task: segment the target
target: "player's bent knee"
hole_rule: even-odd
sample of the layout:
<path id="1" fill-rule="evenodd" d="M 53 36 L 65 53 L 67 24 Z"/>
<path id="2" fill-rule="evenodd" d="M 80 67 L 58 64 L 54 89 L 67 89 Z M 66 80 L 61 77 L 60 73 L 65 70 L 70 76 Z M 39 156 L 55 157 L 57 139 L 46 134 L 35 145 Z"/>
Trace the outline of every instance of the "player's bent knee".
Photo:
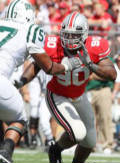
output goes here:
<path id="1" fill-rule="evenodd" d="M 90 148 L 94 148 L 96 145 L 96 139 L 92 139 L 91 142 L 90 140 L 87 147 Z"/>
<path id="2" fill-rule="evenodd" d="M 77 127 L 75 127 L 74 131 L 76 142 L 78 143 L 85 138 L 86 134 L 87 133 L 86 128 L 83 122 L 81 120 L 79 123 L 79 128 Z"/>
<path id="3" fill-rule="evenodd" d="M 9 127 L 8 127 L 5 132 L 6 134 L 9 130 L 13 130 L 17 132 L 17 134 L 18 132 L 20 136 L 23 136 L 27 131 L 27 122 L 23 120 L 18 120 L 20 121 L 17 121 L 9 123 Z M 23 125 L 23 126 L 22 130 L 21 128 L 17 127 L 17 125 L 15 124 L 19 123 Z"/>
<path id="4" fill-rule="evenodd" d="M 89 136 L 88 143 L 89 147 L 88 145 L 89 148 L 94 148 L 96 145 L 97 138 L 96 137 L 96 133 L 95 129 L 91 129 L 88 133 L 89 133 L 88 136 Z"/>
<path id="5" fill-rule="evenodd" d="M 94 148 L 96 145 L 96 134 L 95 130 L 92 130 L 88 131 L 87 135 L 83 144 L 84 147 L 90 148 Z"/>

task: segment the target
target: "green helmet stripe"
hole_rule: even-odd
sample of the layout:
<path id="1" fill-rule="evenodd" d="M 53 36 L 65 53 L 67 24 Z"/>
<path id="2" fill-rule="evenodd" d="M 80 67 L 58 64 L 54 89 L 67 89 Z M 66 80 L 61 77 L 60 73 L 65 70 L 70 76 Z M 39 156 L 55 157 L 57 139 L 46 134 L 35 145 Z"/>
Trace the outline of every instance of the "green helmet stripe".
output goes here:
<path id="1" fill-rule="evenodd" d="M 35 28 L 33 36 L 32 42 L 35 43 L 37 31 L 41 28 L 39 26 Z"/>
<path id="2" fill-rule="evenodd" d="M 20 0 L 17 0 L 13 6 L 12 8 L 11 15 L 11 19 L 13 16 L 14 8 L 15 6 Z M 21 10 L 21 12 L 22 12 L 22 11 Z"/>
<path id="3" fill-rule="evenodd" d="M 30 24 L 29 30 L 27 36 L 27 43 L 29 41 L 32 28 L 34 25 L 33 23 L 31 26 Z"/>
<path id="4" fill-rule="evenodd" d="M 8 8 L 7 15 L 7 19 L 9 16 L 9 14 L 11 7 L 14 3 L 14 1 L 12 2 L 11 3 Z"/>

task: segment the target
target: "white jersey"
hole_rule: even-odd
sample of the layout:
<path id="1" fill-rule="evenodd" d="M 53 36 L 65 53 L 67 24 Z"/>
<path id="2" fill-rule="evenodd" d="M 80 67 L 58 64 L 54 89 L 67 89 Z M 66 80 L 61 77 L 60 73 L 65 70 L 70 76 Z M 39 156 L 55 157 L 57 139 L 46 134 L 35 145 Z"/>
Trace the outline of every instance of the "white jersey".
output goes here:
<path id="1" fill-rule="evenodd" d="M 38 74 L 37 76 L 39 80 L 41 89 L 41 93 L 43 93 L 44 94 L 46 90 L 47 86 L 47 83 L 51 80 L 52 76 L 51 75 L 47 75 L 42 69 Z"/>
<path id="2" fill-rule="evenodd" d="M 22 24 L 14 21 L 6 20 L 0 20 L 0 73 L 8 78 L 12 75 L 12 73 L 16 67 L 20 66 L 25 60 L 28 56 L 29 54 L 40 53 L 44 53 L 44 48 L 43 50 L 44 45 L 45 35 L 43 30 L 40 26 L 33 24 Z"/>

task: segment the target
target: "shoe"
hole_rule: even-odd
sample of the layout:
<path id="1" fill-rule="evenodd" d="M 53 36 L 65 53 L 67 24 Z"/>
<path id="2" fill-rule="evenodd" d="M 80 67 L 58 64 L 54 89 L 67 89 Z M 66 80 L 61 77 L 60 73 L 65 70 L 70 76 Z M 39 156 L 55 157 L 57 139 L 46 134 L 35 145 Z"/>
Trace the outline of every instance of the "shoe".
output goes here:
<path id="1" fill-rule="evenodd" d="M 0 163 L 12 163 L 13 162 L 11 158 L 11 156 L 6 150 L 2 150 L 1 148 L 0 153 Z"/>
<path id="2" fill-rule="evenodd" d="M 37 146 L 37 140 L 36 135 L 33 135 L 31 139 L 30 149 L 35 149 Z"/>
<path id="3" fill-rule="evenodd" d="M 112 152 L 111 148 L 106 148 L 103 150 L 104 154 L 106 154 L 110 155 Z"/>
<path id="4" fill-rule="evenodd" d="M 57 145 L 52 143 L 49 149 L 48 153 L 49 159 L 49 163 L 62 163 L 61 152 L 58 150 Z"/>

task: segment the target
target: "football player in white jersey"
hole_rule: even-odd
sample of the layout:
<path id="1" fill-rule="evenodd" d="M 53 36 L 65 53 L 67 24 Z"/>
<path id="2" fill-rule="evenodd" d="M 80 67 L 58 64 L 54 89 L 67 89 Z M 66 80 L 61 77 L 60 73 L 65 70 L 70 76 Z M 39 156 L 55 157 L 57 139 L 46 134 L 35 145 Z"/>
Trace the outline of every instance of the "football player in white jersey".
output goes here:
<path id="1" fill-rule="evenodd" d="M 26 128 L 26 118 L 23 107 L 23 103 L 22 98 L 18 91 L 11 83 L 9 79 L 16 67 L 20 66 L 26 59 L 30 54 L 34 58 L 39 68 L 42 68 L 46 73 L 50 74 L 54 74 L 62 72 L 66 69 L 68 70 L 74 68 L 73 64 L 74 60 L 70 60 L 66 66 L 52 62 L 50 58 L 45 52 L 43 48 L 44 44 L 45 35 L 43 29 L 39 26 L 34 24 L 34 12 L 32 7 L 30 3 L 26 0 L 14 0 L 9 4 L 5 19 L 0 21 L 0 120 L 7 122 L 9 124 L 8 128 L 5 133 L 4 140 L 1 146 L 0 153 L 0 158 L 1 162 L 10 163 L 14 148 L 16 144 L 20 138 L 24 133 Z M 26 79 L 24 77 L 20 84 L 26 83 Z M 37 71 L 34 72 L 37 73 Z"/>

